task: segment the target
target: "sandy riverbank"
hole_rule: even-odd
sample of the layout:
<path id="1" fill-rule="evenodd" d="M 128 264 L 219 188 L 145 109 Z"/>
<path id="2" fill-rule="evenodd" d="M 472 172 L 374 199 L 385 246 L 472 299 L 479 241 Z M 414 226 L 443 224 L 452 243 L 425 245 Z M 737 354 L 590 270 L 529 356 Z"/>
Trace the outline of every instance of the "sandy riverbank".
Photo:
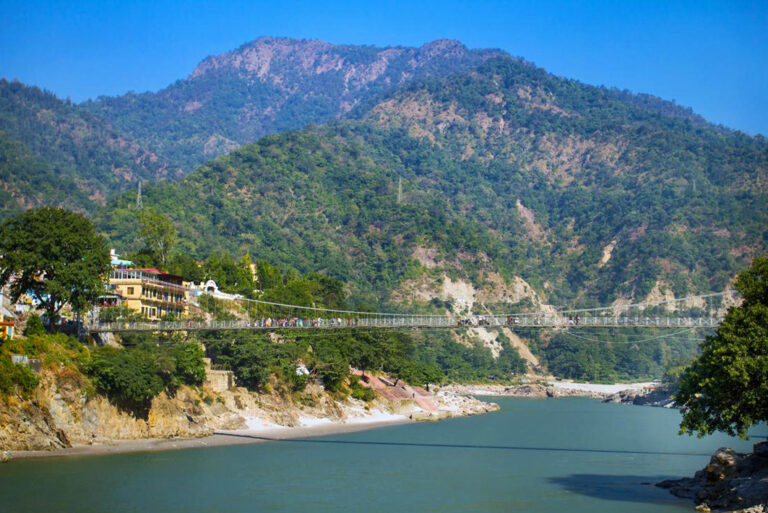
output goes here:
<path id="1" fill-rule="evenodd" d="M 368 416 L 351 418 L 342 423 L 320 418 L 304 418 L 301 426 L 291 427 L 265 423 L 259 419 L 247 419 L 248 429 L 216 431 L 212 436 L 193 438 L 152 439 L 121 440 L 103 444 L 79 445 L 53 451 L 10 451 L 10 459 L 49 458 L 79 456 L 93 456 L 128 453 L 149 452 L 250 444 L 292 439 L 298 439 L 356 432 L 407 423 L 415 422 L 404 415 L 375 412 Z"/>

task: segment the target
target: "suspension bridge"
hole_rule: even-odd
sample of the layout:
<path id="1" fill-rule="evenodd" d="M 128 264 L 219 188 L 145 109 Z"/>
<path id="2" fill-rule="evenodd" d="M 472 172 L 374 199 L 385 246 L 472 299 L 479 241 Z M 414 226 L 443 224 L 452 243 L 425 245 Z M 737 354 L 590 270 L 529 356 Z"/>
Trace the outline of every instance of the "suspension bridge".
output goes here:
<path id="1" fill-rule="evenodd" d="M 676 299 L 583 309 L 558 309 L 544 306 L 537 311 L 502 313 L 477 313 L 432 315 L 401 313 L 369 312 L 301 306 L 241 298 L 230 300 L 238 318 L 233 320 L 188 319 L 173 321 L 137 321 L 95 322 L 85 325 L 87 332 L 95 333 L 199 331 L 226 331 L 323 330 L 384 329 L 456 329 L 480 327 L 539 328 L 562 328 L 566 329 L 595 328 L 715 329 L 722 321 L 722 317 L 713 309 L 691 308 L 687 310 L 663 308 L 660 313 L 657 307 L 671 303 L 688 304 L 701 304 L 711 299 L 733 294 L 731 290 Z"/>

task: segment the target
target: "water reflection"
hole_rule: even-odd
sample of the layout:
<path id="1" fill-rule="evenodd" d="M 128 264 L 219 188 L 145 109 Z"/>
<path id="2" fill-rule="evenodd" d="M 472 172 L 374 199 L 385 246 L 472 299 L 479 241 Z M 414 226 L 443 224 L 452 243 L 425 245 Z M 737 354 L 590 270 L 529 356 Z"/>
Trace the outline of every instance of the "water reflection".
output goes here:
<path id="1" fill-rule="evenodd" d="M 684 502 L 674 497 L 666 491 L 655 487 L 654 484 L 664 480 L 671 479 L 679 476 L 658 475 L 648 476 L 626 475 L 578 474 L 573 474 L 568 476 L 547 478 L 549 482 L 573 493 L 599 499 L 632 502 L 667 503 L 671 504 Z"/>

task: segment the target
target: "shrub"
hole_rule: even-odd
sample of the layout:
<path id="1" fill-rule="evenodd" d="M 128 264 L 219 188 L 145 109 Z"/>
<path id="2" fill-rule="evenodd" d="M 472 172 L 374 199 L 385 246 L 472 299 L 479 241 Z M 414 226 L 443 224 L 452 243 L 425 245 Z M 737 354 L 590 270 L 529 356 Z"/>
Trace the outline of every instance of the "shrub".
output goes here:
<path id="1" fill-rule="evenodd" d="M 153 355 L 148 351 L 140 349 L 120 349 L 105 347 L 94 351 L 92 359 L 86 367 L 86 371 L 91 377 L 97 390 L 106 395 L 120 406 L 139 414 L 146 414 L 151 406 L 152 399 L 164 389 L 165 385 Z"/>
<path id="2" fill-rule="evenodd" d="M 91 376 L 96 388 L 119 406 L 142 416 L 147 414 L 153 398 L 166 389 L 172 391 L 182 384 L 199 385 L 205 378 L 205 370 L 203 360 L 203 353 L 200 347 L 192 343 L 181 343 L 167 347 L 159 347 L 148 345 L 133 348 L 119 349 L 106 347 L 95 350 L 91 360 L 86 366 L 86 372 Z"/>
<path id="3" fill-rule="evenodd" d="M 15 393 L 24 398 L 28 398 L 39 383 L 39 379 L 29 367 L 22 365 L 18 365 L 13 363 L 9 355 L 5 354 L 0 354 L 0 395 L 4 396 L 8 396 Z"/>
<path id="4" fill-rule="evenodd" d="M 375 392 L 371 388 L 363 386 L 359 381 L 359 376 L 351 376 L 350 381 L 351 396 L 356 399 L 362 400 L 368 402 L 372 401 L 375 397 Z"/>
<path id="5" fill-rule="evenodd" d="M 28 337 L 38 335 L 44 335 L 46 331 L 45 327 L 41 318 L 39 315 L 33 313 L 28 317 L 26 326 L 23 334 Z"/>

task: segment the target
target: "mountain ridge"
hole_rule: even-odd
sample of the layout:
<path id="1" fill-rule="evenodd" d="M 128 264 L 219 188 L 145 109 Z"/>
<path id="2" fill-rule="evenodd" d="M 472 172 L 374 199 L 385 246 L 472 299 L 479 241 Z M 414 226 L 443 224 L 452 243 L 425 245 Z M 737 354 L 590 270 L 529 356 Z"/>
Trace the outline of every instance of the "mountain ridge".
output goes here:
<path id="1" fill-rule="evenodd" d="M 288 38 L 261 37 L 234 50 L 203 59 L 188 76 L 157 92 L 105 97 L 83 103 L 84 108 L 106 119 L 121 130 L 188 171 L 206 160 L 271 133 L 301 128 L 310 123 L 321 124 L 343 116 L 358 103 L 385 90 L 419 77 L 465 70 L 492 56 L 504 54 L 499 50 L 470 50 L 458 41 L 438 40 L 418 48 L 336 45 L 316 40 L 300 40 Z"/>

